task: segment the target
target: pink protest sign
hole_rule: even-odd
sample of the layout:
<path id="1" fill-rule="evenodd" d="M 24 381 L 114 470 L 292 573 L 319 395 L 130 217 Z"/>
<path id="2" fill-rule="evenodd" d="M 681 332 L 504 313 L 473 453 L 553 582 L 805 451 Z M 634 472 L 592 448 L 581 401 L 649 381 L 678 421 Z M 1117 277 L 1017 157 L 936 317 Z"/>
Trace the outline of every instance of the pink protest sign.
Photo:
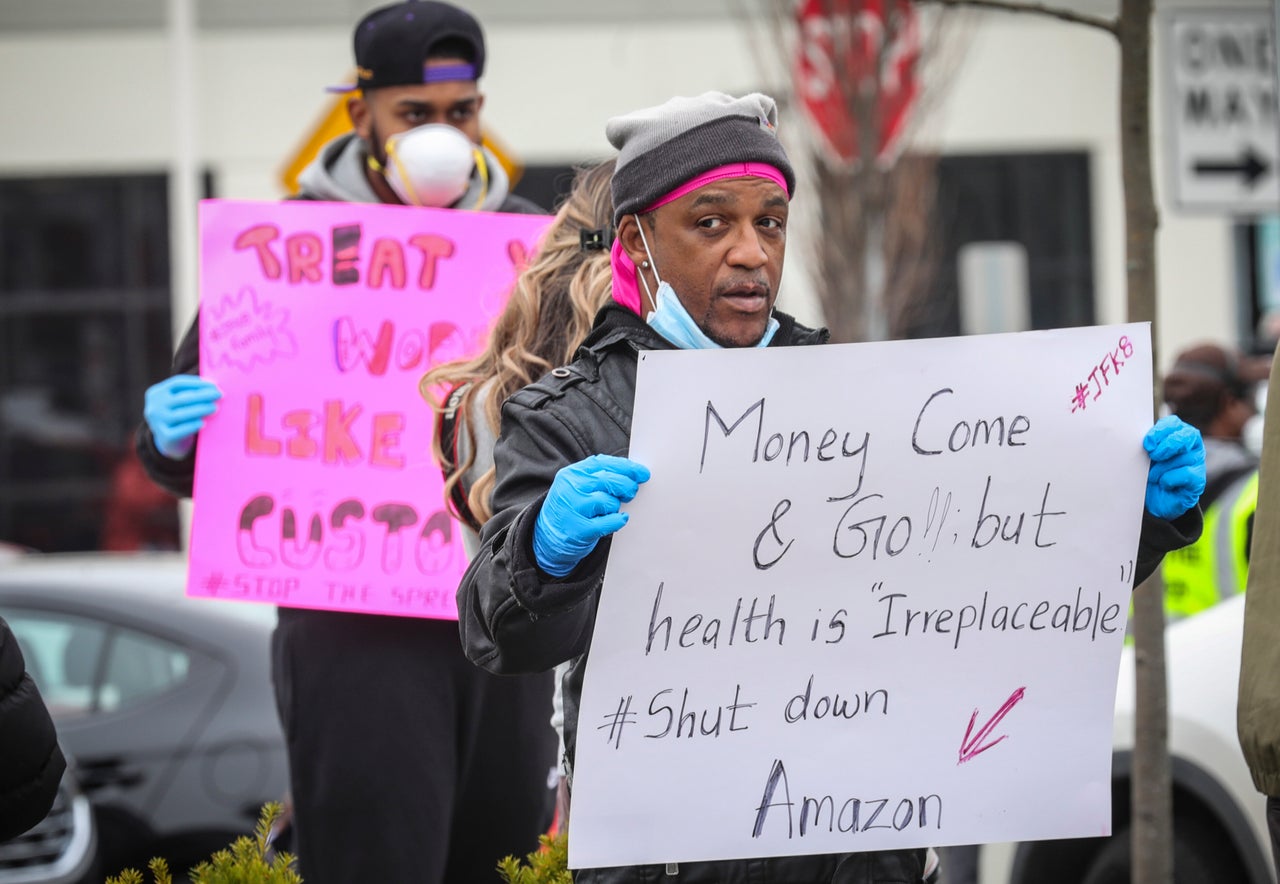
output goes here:
<path id="1" fill-rule="evenodd" d="M 435 416 L 418 385 L 428 367 L 478 351 L 516 276 L 550 219 L 544 217 L 339 203 L 206 201 L 200 207 L 201 256 L 200 371 L 224 392 L 216 411 L 199 435 L 187 594 L 303 607 L 447 619 L 456 618 L 455 590 L 466 563 L 459 528 L 444 508 L 441 472 L 430 451 Z"/>

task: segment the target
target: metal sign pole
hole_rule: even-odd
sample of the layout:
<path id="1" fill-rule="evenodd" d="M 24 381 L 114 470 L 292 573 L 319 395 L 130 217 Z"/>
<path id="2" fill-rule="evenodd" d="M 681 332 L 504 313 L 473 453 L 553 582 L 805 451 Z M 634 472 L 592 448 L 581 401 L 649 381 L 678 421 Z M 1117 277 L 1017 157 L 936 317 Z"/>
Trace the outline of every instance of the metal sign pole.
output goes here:
<path id="1" fill-rule="evenodd" d="M 171 285 L 171 323 L 175 347 L 197 309 L 197 205 L 199 194 L 197 184 L 195 92 L 193 82 L 195 17 L 193 0 L 168 0 L 168 40 L 170 56 L 172 143 L 168 185 L 170 277 Z M 185 549 L 189 535 L 191 509 L 189 501 L 183 501 L 179 506 L 180 541 Z"/>

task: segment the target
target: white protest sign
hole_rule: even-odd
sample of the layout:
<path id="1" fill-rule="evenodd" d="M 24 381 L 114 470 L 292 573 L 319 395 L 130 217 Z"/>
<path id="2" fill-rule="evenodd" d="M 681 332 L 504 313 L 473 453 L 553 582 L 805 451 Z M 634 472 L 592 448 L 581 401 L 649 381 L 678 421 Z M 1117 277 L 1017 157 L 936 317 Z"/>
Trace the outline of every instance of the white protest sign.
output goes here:
<path id="1" fill-rule="evenodd" d="M 1147 460 L 1140 441 L 1151 423 L 1152 371 L 1148 324 L 961 338 L 758 350 L 641 353 L 630 456 L 653 469 L 613 542 L 597 615 L 578 722 L 569 863 L 575 868 L 1102 835 L 1110 831 L 1111 716 L 1141 520 Z"/>

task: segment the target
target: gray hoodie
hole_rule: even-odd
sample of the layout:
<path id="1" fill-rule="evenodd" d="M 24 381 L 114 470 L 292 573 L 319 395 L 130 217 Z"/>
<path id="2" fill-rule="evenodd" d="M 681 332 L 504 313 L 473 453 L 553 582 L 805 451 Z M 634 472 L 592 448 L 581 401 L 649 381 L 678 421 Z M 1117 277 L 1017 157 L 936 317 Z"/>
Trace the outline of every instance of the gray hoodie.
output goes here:
<path id="1" fill-rule="evenodd" d="M 1206 488 L 1199 504 L 1203 510 L 1207 510 L 1234 480 L 1258 468 L 1258 458 L 1241 444 L 1235 441 L 1206 436 L 1203 440 L 1205 450 Z"/>
<path id="2" fill-rule="evenodd" d="M 370 185 L 366 176 L 367 150 L 363 141 L 354 131 L 330 141 L 299 176 L 300 191 L 297 198 L 307 200 L 373 203 L 381 201 Z M 473 171 L 471 185 L 461 199 L 450 208 L 529 214 L 545 214 L 544 210 L 524 198 L 511 194 L 509 179 L 495 156 L 482 146 L 490 175 L 487 187 L 481 182 L 478 171 Z"/>

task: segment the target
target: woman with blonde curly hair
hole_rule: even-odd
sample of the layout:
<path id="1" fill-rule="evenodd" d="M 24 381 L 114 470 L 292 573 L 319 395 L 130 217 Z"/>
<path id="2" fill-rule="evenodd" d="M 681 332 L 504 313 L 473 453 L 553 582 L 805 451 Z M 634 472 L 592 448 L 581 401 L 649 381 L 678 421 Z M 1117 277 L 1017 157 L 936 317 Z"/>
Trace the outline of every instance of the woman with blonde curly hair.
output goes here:
<path id="1" fill-rule="evenodd" d="M 475 357 L 439 365 L 425 374 L 419 389 L 438 412 L 434 451 L 445 472 L 445 496 L 452 513 L 476 533 L 492 514 L 489 501 L 496 480 L 492 452 L 499 431 L 501 406 L 507 397 L 557 366 L 568 364 L 591 327 L 595 314 L 611 296 L 610 243 L 612 208 L 610 185 L 614 160 L 577 171 L 573 188 L 548 229 L 531 264 L 521 273 L 483 351 Z M 470 553 L 476 538 L 465 536 Z M 445 390 L 442 403 L 432 391 Z"/>
<path id="2" fill-rule="evenodd" d="M 558 366 L 568 363 L 592 326 L 596 312 L 612 297 L 610 259 L 612 208 L 610 184 L 615 162 L 577 170 L 572 191 L 557 213 L 530 265 L 521 273 L 483 351 L 473 358 L 443 364 L 426 373 L 419 389 L 437 411 L 434 450 L 446 478 L 445 495 L 450 510 L 466 527 L 462 537 L 470 555 L 478 548 L 478 531 L 492 514 L 491 496 L 495 481 L 493 450 L 500 427 L 500 410 L 507 397 Z M 564 757 L 561 670 L 555 673 L 554 696 L 547 719 L 557 734 L 560 758 Z M 557 786 L 555 828 L 568 827 L 568 796 L 562 777 Z M 434 391 L 447 390 L 442 403 Z"/>

